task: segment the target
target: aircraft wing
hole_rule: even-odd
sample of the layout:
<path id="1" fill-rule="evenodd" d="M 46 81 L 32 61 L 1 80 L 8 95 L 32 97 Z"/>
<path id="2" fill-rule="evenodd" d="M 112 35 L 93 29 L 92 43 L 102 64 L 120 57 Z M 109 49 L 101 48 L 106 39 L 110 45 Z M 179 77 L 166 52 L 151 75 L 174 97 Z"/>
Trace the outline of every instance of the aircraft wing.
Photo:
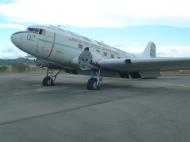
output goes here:
<path id="1" fill-rule="evenodd" d="M 120 72 L 124 72 L 149 71 L 161 71 L 168 70 L 185 69 L 190 69 L 190 58 L 151 58 L 143 59 L 134 58 L 130 59 L 105 59 L 98 62 L 99 66 L 104 69 L 107 69 Z"/>

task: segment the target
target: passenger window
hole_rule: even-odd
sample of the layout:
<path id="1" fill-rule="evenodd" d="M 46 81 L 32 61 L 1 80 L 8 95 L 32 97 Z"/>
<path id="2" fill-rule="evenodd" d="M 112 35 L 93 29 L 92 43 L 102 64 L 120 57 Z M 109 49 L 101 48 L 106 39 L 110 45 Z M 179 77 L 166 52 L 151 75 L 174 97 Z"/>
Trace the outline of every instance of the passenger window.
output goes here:
<path id="1" fill-rule="evenodd" d="M 115 55 L 111 54 L 111 58 L 114 58 L 114 56 Z"/>
<path id="2" fill-rule="evenodd" d="M 100 50 L 97 49 L 96 51 L 99 53 L 100 53 Z"/>
<path id="3" fill-rule="evenodd" d="M 81 49 L 83 49 L 83 45 L 82 44 L 78 44 L 78 47 Z"/>
<path id="4" fill-rule="evenodd" d="M 103 52 L 105 57 L 106 55 L 107 57 L 107 52 Z"/>

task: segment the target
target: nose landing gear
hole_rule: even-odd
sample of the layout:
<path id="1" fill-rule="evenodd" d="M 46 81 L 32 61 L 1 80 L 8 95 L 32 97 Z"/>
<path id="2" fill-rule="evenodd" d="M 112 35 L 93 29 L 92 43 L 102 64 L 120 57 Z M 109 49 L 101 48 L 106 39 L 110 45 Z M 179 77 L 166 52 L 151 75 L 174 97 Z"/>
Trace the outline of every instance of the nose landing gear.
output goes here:
<path id="1" fill-rule="evenodd" d="M 42 84 L 44 86 L 53 86 L 54 84 L 54 80 L 49 76 L 47 76 L 43 79 Z"/>
<path id="2" fill-rule="evenodd" d="M 57 76 L 61 71 L 60 69 L 59 71 L 55 73 L 54 74 L 53 69 L 49 69 L 48 67 L 46 76 L 42 81 L 42 85 L 45 86 L 53 86 L 54 85 L 54 81 L 55 81 Z"/>

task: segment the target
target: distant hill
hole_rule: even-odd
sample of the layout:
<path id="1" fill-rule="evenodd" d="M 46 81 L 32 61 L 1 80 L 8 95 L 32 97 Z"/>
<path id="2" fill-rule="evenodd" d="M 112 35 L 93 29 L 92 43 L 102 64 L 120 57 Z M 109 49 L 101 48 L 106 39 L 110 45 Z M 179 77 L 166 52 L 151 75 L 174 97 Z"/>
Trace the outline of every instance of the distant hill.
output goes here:
<path id="1" fill-rule="evenodd" d="M 25 58 L 18 58 L 16 59 L 0 59 L 0 66 L 6 65 L 10 65 L 23 64 L 27 64 L 34 65 L 35 64 L 33 60 L 27 60 L 27 62 Z"/>

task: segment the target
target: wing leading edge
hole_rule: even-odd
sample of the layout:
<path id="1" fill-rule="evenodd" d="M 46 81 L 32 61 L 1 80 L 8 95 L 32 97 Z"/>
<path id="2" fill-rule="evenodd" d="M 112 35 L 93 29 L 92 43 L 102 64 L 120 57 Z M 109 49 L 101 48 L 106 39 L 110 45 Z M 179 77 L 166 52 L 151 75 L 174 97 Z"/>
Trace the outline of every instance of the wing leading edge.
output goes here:
<path id="1" fill-rule="evenodd" d="M 190 58 L 153 58 L 143 59 L 133 58 L 131 59 L 106 59 L 99 61 L 99 63 L 100 67 L 104 69 L 108 69 L 120 72 L 127 72 L 144 71 L 165 71 L 169 70 L 186 69 L 190 69 Z"/>

